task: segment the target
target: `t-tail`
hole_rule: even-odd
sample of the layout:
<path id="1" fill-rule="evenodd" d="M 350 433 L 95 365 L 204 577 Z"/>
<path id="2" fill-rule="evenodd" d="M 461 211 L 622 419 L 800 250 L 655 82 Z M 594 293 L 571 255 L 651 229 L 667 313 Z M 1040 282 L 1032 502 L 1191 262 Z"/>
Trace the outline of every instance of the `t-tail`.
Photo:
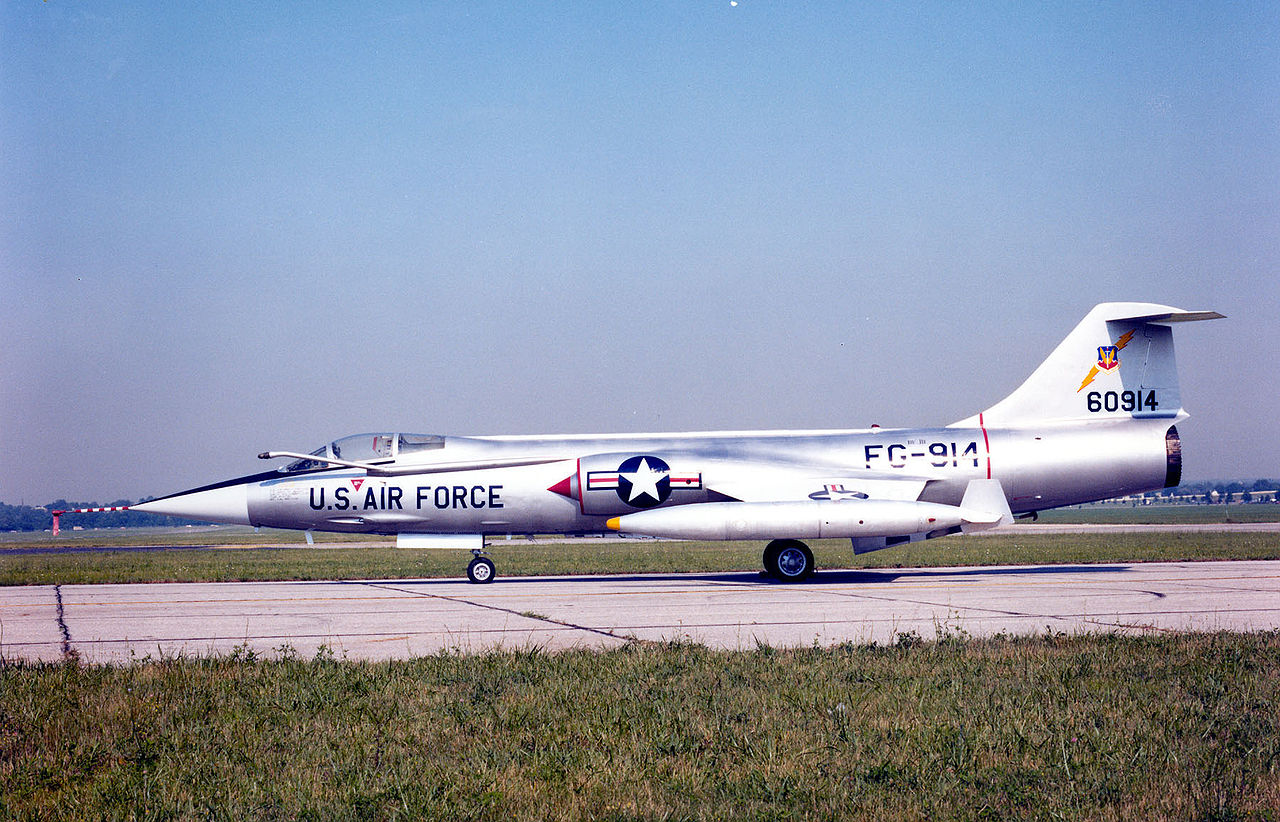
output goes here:
<path id="1" fill-rule="evenodd" d="M 1176 421 L 1185 417 L 1179 388 L 1171 324 L 1224 317 L 1213 311 L 1188 311 L 1154 303 L 1100 303 L 1090 312 L 1016 391 L 978 415 L 955 423 L 953 427 L 1016 428 L 1062 422 L 1152 418 Z"/>
<path id="2" fill-rule="evenodd" d="M 1189 311 L 1158 304 L 1125 302 L 1097 304 L 1017 390 L 981 413 L 955 423 L 950 427 L 979 429 L 988 446 L 987 476 L 1001 479 L 1014 512 L 1027 512 L 1179 485 L 1182 464 L 1181 441 L 1175 424 L 1188 416 L 1183 407 L 1174 352 L 1173 327 L 1176 323 L 1223 318 L 1213 311 Z"/>

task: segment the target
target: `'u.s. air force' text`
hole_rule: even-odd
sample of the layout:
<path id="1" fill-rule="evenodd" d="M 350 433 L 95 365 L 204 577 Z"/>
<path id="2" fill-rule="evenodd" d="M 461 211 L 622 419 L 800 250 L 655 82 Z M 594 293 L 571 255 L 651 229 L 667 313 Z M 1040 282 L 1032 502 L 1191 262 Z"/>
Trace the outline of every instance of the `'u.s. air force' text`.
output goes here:
<path id="1" fill-rule="evenodd" d="M 442 510 L 457 509 L 504 508 L 501 497 L 502 485 L 476 485 L 470 486 L 456 485 L 452 486 L 418 486 L 414 495 L 408 502 L 419 510 L 433 508 Z M 325 487 L 310 487 L 309 506 L 314 510 L 403 510 L 405 503 L 403 488 L 395 486 L 366 487 L 362 501 L 360 492 L 356 491 L 353 498 L 352 491 L 344 487 L 337 487 L 327 494 Z"/>

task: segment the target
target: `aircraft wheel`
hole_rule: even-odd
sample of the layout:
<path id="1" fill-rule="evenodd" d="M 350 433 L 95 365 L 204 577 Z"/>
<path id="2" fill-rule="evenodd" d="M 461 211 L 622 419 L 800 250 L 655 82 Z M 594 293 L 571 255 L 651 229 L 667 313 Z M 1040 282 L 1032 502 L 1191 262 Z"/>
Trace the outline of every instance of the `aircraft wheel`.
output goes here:
<path id="1" fill-rule="evenodd" d="M 775 540 L 766 548 L 765 555 L 766 571 L 777 579 L 788 582 L 797 582 L 805 579 L 814 573 L 814 559 L 811 551 L 804 543 L 796 540 Z"/>
<path id="2" fill-rule="evenodd" d="M 777 558 L 781 545 L 784 541 L 780 540 L 776 540 L 769 543 L 764 550 L 763 557 L 763 561 L 764 573 L 768 576 L 777 576 L 775 569 Z"/>
<path id="3" fill-rule="evenodd" d="M 496 574 L 496 569 L 494 563 L 486 557 L 478 556 L 471 561 L 467 568 L 467 575 L 470 582 L 478 584 L 486 584 L 492 582 Z"/>

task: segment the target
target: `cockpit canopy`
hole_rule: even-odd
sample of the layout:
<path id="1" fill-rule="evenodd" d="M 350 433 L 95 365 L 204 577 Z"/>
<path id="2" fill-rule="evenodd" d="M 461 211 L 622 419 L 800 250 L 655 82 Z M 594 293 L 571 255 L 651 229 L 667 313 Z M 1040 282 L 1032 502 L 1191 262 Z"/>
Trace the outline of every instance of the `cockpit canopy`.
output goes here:
<path id="1" fill-rule="evenodd" d="M 408 434 L 389 434 L 369 433 L 349 436 L 334 441 L 311 452 L 312 456 L 340 459 L 345 461 L 376 464 L 386 462 L 411 453 L 445 448 L 445 437 L 440 435 Z M 281 469 L 285 473 L 313 470 L 328 467 L 332 464 L 321 460 L 308 459 L 295 461 Z"/>

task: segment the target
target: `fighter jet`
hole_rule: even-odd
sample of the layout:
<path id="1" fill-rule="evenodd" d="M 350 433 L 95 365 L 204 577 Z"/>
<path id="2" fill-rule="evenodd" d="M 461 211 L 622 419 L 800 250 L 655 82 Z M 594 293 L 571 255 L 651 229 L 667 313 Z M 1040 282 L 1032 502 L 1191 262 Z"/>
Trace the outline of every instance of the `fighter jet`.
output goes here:
<path id="1" fill-rule="evenodd" d="M 978 414 L 937 428 L 523 436 L 445 436 L 436 434 L 374 433 L 343 437 L 310 452 L 266 451 L 259 458 L 291 460 L 275 470 L 220 482 L 132 506 L 136 510 L 206 521 L 316 531 L 395 535 L 400 546 L 471 549 L 468 579 L 483 584 L 495 579 L 495 565 L 486 553 L 486 537 L 535 534 L 622 534 L 690 540 L 769 540 L 762 554 L 765 572 L 780 581 L 799 582 L 814 573 L 815 561 L 806 539 L 849 538 L 855 554 L 936 537 L 991 528 L 1044 510 L 1174 486 L 1181 482 L 1181 441 L 1175 424 L 1184 420 L 1171 332 L 1176 323 L 1221 318 L 1221 314 L 1146 303 L 1107 303 L 1096 306 L 1014 393 Z"/>

